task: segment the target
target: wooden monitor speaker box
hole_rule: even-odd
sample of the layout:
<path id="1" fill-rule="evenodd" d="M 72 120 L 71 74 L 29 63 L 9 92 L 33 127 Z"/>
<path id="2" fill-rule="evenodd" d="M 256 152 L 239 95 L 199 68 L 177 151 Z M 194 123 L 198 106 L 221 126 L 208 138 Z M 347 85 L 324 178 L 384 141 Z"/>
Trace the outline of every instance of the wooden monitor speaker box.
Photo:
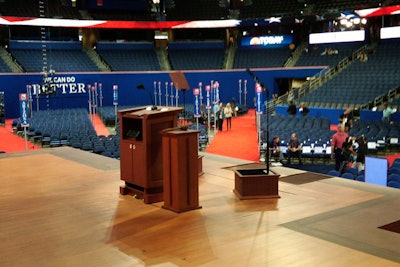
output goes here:
<path id="1" fill-rule="evenodd" d="M 280 175 L 271 173 L 267 174 L 265 169 L 239 169 L 235 171 L 235 187 L 233 191 L 237 197 L 241 200 L 247 199 L 268 198 L 280 198 L 278 188 L 278 180 Z"/>
<path id="2" fill-rule="evenodd" d="M 146 204 L 163 201 L 163 170 L 162 147 L 162 138 L 161 133 L 164 129 L 177 127 L 178 115 L 184 109 L 177 107 L 164 107 L 160 106 L 155 110 L 150 110 L 146 107 L 141 107 L 122 110 L 118 111 L 118 116 L 120 123 L 120 158 L 121 178 L 125 183 L 120 189 L 120 194 L 131 194 L 143 199 Z"/>
<path id="3" fill-rule="evenodd" d="M 164 200 L 163 208 L 173 211 L 178 213 L 200 208 L 199 203 L 199 188 L 198 181 L 199 171 L 198 167 L 199 162 L 198 151 L 198 135 L 199 131 L 192 130 L 172 129 L 163 132 L 162 139 L 163 158 Z"/>

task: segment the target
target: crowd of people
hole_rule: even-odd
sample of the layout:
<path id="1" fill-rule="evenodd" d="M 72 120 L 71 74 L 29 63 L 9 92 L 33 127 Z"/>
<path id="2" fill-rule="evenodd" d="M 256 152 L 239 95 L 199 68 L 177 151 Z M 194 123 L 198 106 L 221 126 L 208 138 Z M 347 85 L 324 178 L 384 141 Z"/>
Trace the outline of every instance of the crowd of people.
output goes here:
<path id="1" fill-rule="evenodd" d="M 233 100 L 232 103 L 228 103 L 224 106 L 222 102 L 218 102 L 214 104 L 211 115 L 214 119 L 214 124 L 216 131 L 223 131 L 224 120 L 226 123 L 226 129 L 227 131 L 231 130 L 232 126 L 232 117 L 235 117 L 237 113 L 237 109 Z M 204 105 L 200 105 L 200 114 L 199 123 L 204 124 L 208 124 L 208 113 Z"/>

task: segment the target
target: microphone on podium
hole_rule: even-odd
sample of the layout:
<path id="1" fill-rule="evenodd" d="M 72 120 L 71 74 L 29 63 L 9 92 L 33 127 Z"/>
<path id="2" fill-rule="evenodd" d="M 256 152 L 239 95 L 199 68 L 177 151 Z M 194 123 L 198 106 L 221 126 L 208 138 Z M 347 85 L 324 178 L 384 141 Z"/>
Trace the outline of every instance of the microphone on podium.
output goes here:
<path id="1" fill-rule="evenodd" d="M 145 90 L 148 94 L 152 105 L 151 110 L 157 110 L 157 108 L 154 103 L 154 99 L 153 99 L 150 91 L 146 89 L 144 85 L 143 84 L 139 84 L 135 87 L 139 90 Z"/>

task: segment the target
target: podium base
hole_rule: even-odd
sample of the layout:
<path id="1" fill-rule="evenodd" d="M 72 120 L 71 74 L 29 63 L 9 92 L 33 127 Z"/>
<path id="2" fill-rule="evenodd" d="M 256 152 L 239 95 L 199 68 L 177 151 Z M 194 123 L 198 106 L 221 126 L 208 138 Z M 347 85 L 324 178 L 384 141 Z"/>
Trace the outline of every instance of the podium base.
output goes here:
<path id="1" fill-rule="evenodd" d="M 144 189 L 140 187 L 130 184 L 126 183 L 125 186 L 121 186 L 120 189 L 120 194 L 125 195 L 129 194 L 135 196 L 136 198 L 143 199 L 144 203 L 146 204 L 150 204 L 163 201 L 164 199 L 163 190 L 162 186 L 161 188 L 156 188 Z"/>
<path id="2" fill-rule="evenodd" d="M 180 209 L 172 207 L 163 205 L 162 208 L 165 209 L 178 213 L 186 212 L 189 211 L 199 209 L 203 208 L 201 207 L 203 206 L 188 207 L 182 208 L 178 208 Z"/>

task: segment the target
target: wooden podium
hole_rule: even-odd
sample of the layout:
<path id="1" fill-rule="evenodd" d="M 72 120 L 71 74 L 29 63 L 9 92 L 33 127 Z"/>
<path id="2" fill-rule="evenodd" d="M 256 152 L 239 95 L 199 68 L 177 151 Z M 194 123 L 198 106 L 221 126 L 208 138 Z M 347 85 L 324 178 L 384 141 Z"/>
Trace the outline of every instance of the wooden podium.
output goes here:
<path id="1" fill-rule="evenodd" d="M 178 115 L 184 109 L 176 107 L 164 107 L 160 106 L 155 111 L 150 108 L 142 107 L 122 110 L 118 111 L 118 116 L 120 124 L 120 162 L 121 180 L 125 180 L 125 186 L 120 187 L 120 194 L 130 194 L 143 198 L 146 204 L 163 201 L 163 171 L 162 142 L 161 131 L 168 128 L 177 127 Z"/>
<path id="2" fill-rule="evenodd" d="M 173 129 L 162 132 L 163 167 L 164 191 L 164 203 L 163 208 L 179 213 L 195 209 L 202 208 L 199 205 L 199 198 L 198 181 L 199 173 L 198 168 L 199 164 L 198 151 L 198 135 L 199 131 L 192 130 Z"/>

